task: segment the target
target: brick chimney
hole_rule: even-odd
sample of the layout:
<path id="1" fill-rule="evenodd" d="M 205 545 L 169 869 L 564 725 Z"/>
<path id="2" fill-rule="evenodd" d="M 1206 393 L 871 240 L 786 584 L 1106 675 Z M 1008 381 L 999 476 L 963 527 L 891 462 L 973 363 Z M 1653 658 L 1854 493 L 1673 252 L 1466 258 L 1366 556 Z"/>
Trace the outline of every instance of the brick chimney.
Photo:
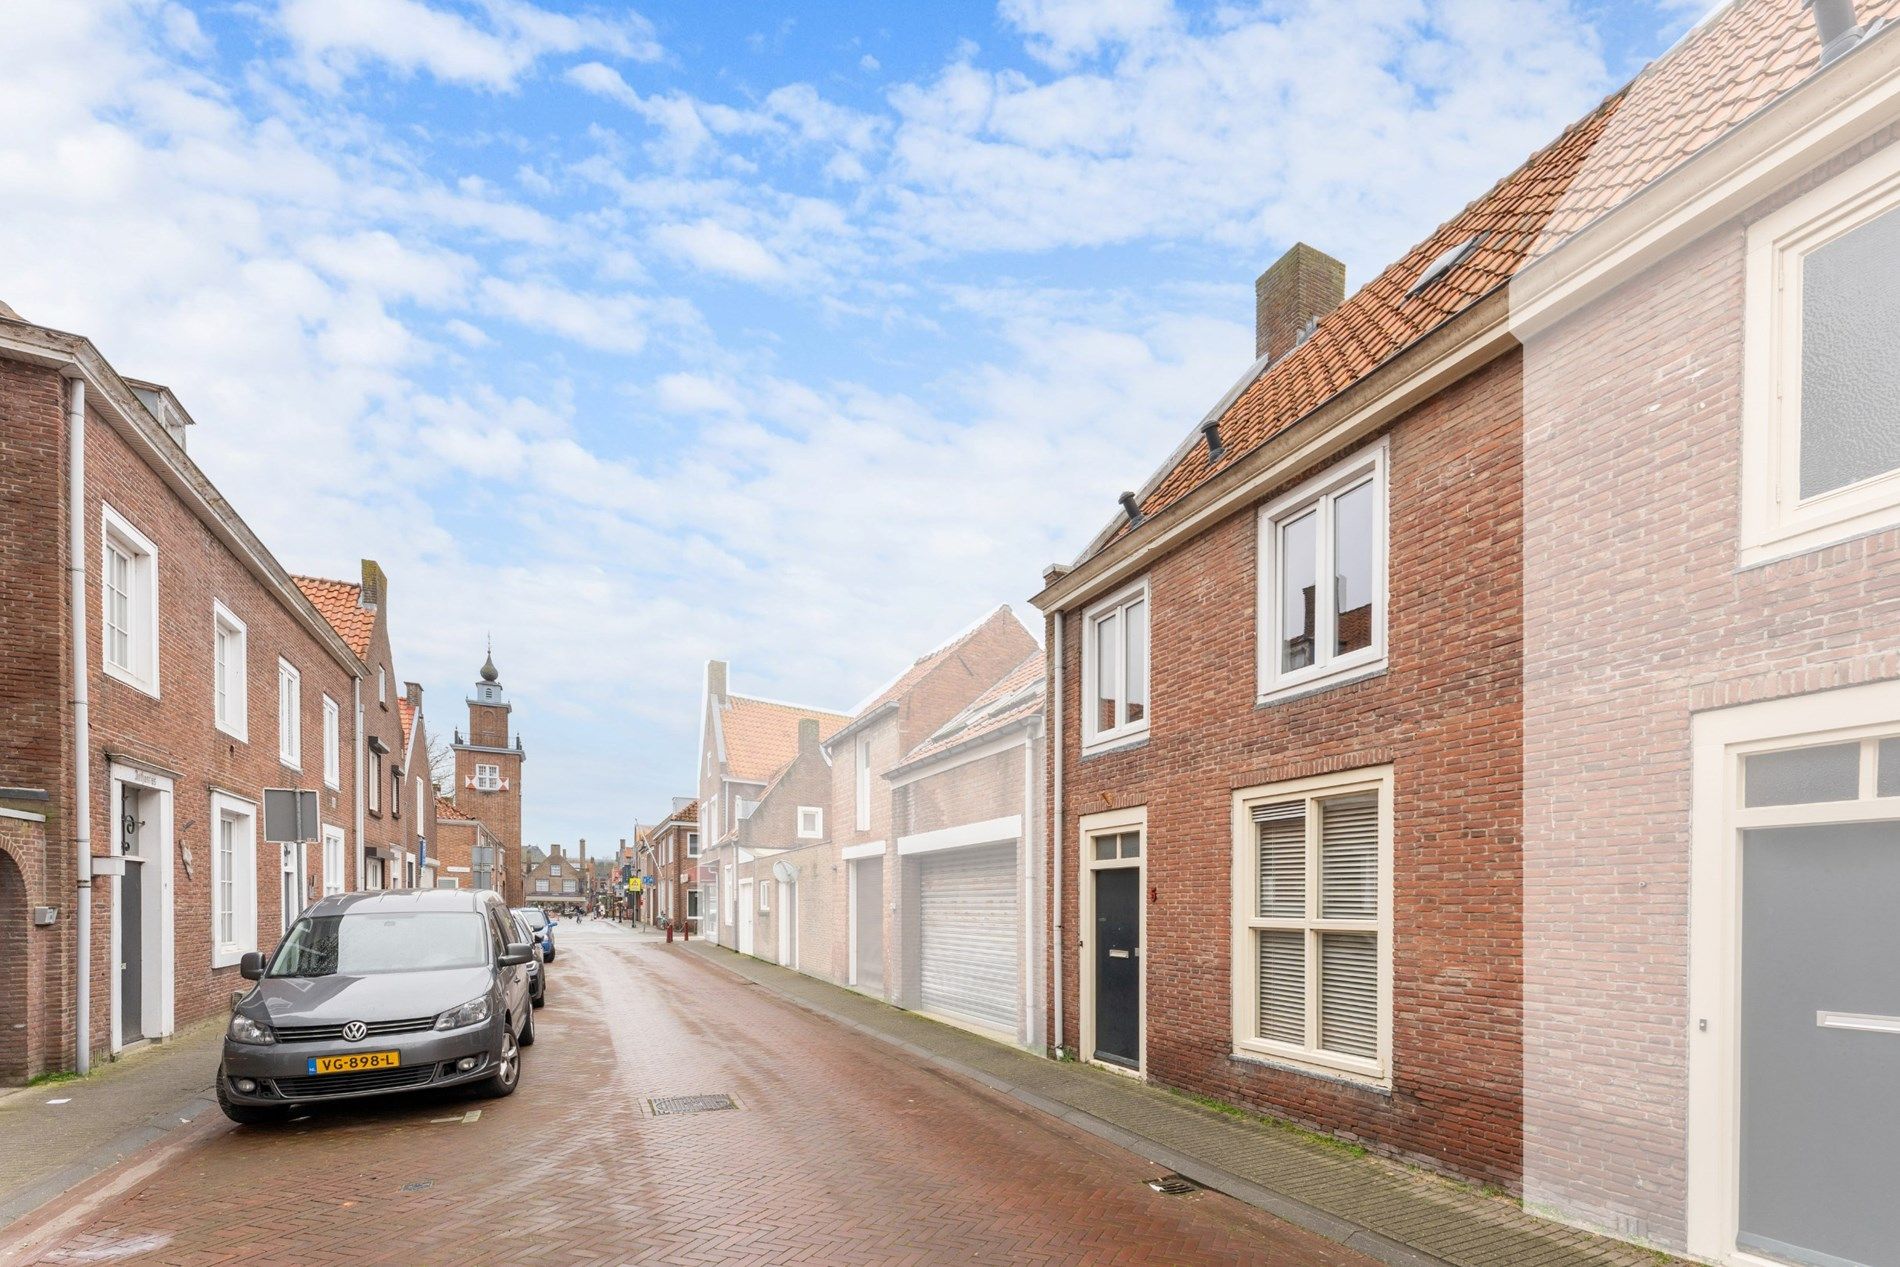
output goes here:
<path id="1" fill-rule="evenodd" d="M 723 701 L 727 693 L 727 677 L 728 667 L 726 662 L 717 660 L 707 662 L 706 677 L 706 688 L 708 696 L 716 701 Z"/>
<path id="2" fill-rule="evenodd" d="M 1256 280 L 1256 354 L 1277 361 L 1298 344 L 1309 322 L 1324 316 L 1344 300 L 1345 264 L 1306 244 L 1297 242 Z"/>
<path id="3" fill-rule="evenodd" d="M 817 718 L 799 718 L 798 727 L 798 750 L 800 755 L 808 755 L 816 752 L 819 746 L 819 723 Z"/>

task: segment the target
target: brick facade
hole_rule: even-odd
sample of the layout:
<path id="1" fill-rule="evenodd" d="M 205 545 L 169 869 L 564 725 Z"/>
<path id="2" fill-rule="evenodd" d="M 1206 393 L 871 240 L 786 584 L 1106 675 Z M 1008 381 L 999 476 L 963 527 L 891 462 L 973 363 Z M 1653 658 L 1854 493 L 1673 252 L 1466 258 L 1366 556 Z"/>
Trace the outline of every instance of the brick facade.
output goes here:
<path id="1" fill-rule="evenodd" d="M 482 823 L 499 842 L 509 860 L 503 897 L 512 905 L 521 905 L 530 894 L 521 882 L 524 859 L 522 780 L 525 752 L 519 735 L 511 732 L 512 710 L 491 657 L 485 663 L 468 702 L 468 727 L 466 735 L 458 729 L 452 745 L 455 756 L 452 798 L 462 813 Z M 488 788 L 478 776 L 478 767 L 494 767 L 500 785 Z"/>
<path id="2" fill-rule="evenodd" d="M 170 980 L 148 974 L 145 993 L 154 1002 L 126 1025 L 156 1037 L 220 1012 L 239 980 L 235 966 L 213 967 L 210 954 L 214 791 L 257 804 L 267 786 L 317 790 L 322 821 L 355 838 L 351 708 L 356 661 L 283 572 L 227 510 L 213 509 L 211 490 L 178 444 L 111 372 L 98 362 L 86 421 L 86 541 L 92 853 L 110 858 L 121 853 L 117 775 L 149 785 L 134 845 L 147 884 L 157 886 L 149 911 L 170 911 Z M 56 923 L 28 931 L 27 963 L 35 973 L 25 1052 L 0 1077 L 30 1076 L 72 1064 L 74 894 L 70 594 L 66 586 L 66 388 L 57 370 L 0 360 L 0 464 L 7 472 L 4 551 L 25 547 L 32 560 L 8 560 L 8 601 L 0 606 L 0 635 L 23 654 L 9 655 L 1 700 L 0 785 L 47 793 L 45 838 L 10 827 L 6 846 L 32 904 L 56 907 Z M 109 675 L 103 663 L 102 573 L 104 508 L 108 505 L 156 548 L 156 692 Z M 121 881 L 102 875 L 91 886 L 91 1049 L 102 1054 L 114 1048 L 114 934 Z M 213 602 L 245 624 L 245 705 L 241 738 L 213 726 Z M 255 944 L 267 949 L 275 941 L 283 902 L 281 847 L 261 841 L 261 804 L 254 867 Z M 278 683 L 280 657 L 298 670 L 301 760 L 294 767 L 279 760 Z M 323 781 L 323 701 L 326 696 L 338 704 L 340 778 L 332 788 Z M 314 895 L 326 883 L 321 843 L 311 843 L 295 858 L 303 889 Z M 147 962 L 162 963 L 165 938 L 158 919 L 145 920 Z M 180 495 L 161 467 L 200 496 Z M 354 884 L 346 848 L 344 887 Z M 248 563 L 228 542 L 244 542 Z M 158 1001 L 171 992 L 169 1017 Z"/>
<path id="3" fill-rule="evenodd" d="M 1151 569 L 1150 735 L 1143 745 L 1090 757 L 1080 756 L 1081 616 L 1069 612 L 1063 645 L 1065 767 L 1063 913 L 1064 1042 L 1074 1044 L 1079 1011 L 1076 821 L 1097 811 L 1145 805 L 1147 814 L 1146 1066 L 1149 1076 L 1495 1183 L 1515 1183 L 1520 1148 L 1518 908 L 1521 452 L 1518 359 L 1509 355 L 1413 411 L 1386 431 L 1390 494 L 1388 669 L 1377 677 L 1269 706 L 1255 706 L 1257 518 L 1245 507 L 1155 561 Z M 1231 1027 L 1232 790 L 1321 772 L 1391 764 L 1395 769 L 1394 1085 L 1390 1093 L 1235 1058 Z M 1314 473 L 1306 470 L 1259 494 L 1262 503 Z"/>

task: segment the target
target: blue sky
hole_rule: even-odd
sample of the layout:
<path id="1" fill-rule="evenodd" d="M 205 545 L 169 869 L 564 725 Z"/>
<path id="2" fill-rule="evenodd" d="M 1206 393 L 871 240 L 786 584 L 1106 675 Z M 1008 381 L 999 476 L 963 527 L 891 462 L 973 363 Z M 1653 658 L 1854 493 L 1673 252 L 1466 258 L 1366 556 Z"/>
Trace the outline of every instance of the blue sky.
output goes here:
<path id="1" fill-rule="evenodd" d="M 915 656 L 1003 601 L 1041 631 L 1028 600 L 1046 563 L 1073 556 L 1251 360 L 1251 279 L 1294 239 L 1338 254 L 1361 282 L 1663 50 L 1698 14 L 1692 5 L 1571 0 L 1314 0 L 1192 6 L 1161 0 L 1002 0 L 998 3 L 608 6 L 545 0 L 64 0 L 0 8 L 0 296 L 31 320 L 88 334 L 124 373 L 172 384 L 197 419 L 192 453 L 290 569 L 350 577 L 365 554 L 389 570 L 399 672 L 424 682 L 432 726 L 454 726 L 489 634 L 526 741 L 529 839 L 611 841 L 691 787 L 701 665 L 726 657 L 739 690 L 846 709 Z"/>

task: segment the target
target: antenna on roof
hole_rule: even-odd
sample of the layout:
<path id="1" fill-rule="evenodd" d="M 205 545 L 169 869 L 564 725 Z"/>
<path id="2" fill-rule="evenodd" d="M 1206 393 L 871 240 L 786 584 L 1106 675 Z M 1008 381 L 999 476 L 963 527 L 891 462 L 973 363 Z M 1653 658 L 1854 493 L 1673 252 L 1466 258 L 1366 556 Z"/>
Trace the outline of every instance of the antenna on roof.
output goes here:
<path id="1" fill-rule="evenodd" d="M 1131 527 L 1139 526 L 1143 521 L 1144 517 L 1132 491 L 1125 491 L 1120 494 L 1118 499 L 1126 515 Z"/>

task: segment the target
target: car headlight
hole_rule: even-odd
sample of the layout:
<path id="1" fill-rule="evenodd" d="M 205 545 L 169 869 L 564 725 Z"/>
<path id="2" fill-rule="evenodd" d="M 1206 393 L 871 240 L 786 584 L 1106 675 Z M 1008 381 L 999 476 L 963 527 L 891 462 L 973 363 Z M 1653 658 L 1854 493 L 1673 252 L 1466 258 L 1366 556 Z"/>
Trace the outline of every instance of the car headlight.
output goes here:
<path id="1" fill-rule="evenodd" d="M 435 1030 L 452 1030 L 480 1023 L 487 1020 L 492 1012 L 489 996 L 484 995 L 439 1015 L 435 1025 Z"/>
<path id="2" fill-rule="evenodd" d="M 227 1032 L 227 1037 L 234 1042 L 251 1045 L 270 1045 L 277 1041 L 269 1025 L 260 1023 L 240 1012 L 232 1016 Z"/>

